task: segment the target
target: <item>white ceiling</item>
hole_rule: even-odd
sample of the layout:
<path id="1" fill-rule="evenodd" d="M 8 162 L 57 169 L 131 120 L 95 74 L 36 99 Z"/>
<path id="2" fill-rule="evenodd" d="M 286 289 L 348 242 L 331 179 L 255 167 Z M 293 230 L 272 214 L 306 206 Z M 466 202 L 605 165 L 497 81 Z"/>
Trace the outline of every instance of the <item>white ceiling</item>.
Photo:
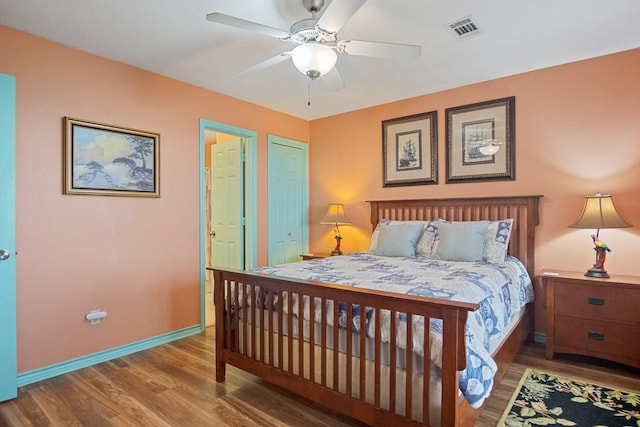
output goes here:
<path id="1" fill-rule="evenodd" d="M 319 79 L 310 82 L 311 106 L 307 105 L 308 79 L 287 60 L 256 74 L 239 77 L 232 75 L 292 47 L 289 42 L 207 21 L 205 14 L 216 11 L 288 31 L 293 22 L 311 16 L 297 0 L 0 0 L 0 24 L 40 36 L 73 47 L 305 119 L 314 119 L 519 73 L 640 47 L 640 0 L 368 0 L 338 33 L 338 38 L 416 44 L 422 47 L 421 58 L 403 61 L 357 56 L 339 55 L 337 66 L 346 85 L 341 91 L 327 91 Z M 471 14 L 483 33 L 460 41 L 449 32 L 446 25 Z"/>

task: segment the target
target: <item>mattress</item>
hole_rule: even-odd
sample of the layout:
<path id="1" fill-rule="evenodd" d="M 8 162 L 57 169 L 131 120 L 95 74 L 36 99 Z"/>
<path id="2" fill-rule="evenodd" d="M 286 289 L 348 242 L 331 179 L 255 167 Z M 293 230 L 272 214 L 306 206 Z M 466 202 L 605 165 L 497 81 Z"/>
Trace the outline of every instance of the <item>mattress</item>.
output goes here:
<path id="1" fill-rule="evenodd" d="M 491 356 L 493 348 L 508 334 L 509 328 L 527 303 L 533 301 L 533 288 L 525 268 L 519 260 L 508 256 L 504 263 L 494 264 L 483 262 L 457 262 L 408 257 L 384 257 L 363 252 L 341 256 L 259 268 L 254 271 L 277 276 L 318 281 L 394 292 L 405 294 L 476 303 L 480 304 L 480 309 L 470 314 L 467 324 L 466 337 L 468 360 L 467 367 L 460 374 L 460 389 L 472 406 L 480 406 L 491 390 L 497 367 Z M 352 314 L 352 330 L 357 334 L 363 332 L 373 338 L 376 321 L 374 313 L 366 311 L 360 313 L 360 307 L 354 306 Z M 441 351 L 442 329 L 440 319 L 431 319 L 430 324 L 432 346 L 429 353 L 435 368 L 441 366 Z M 417 357 L 424 356 L 424 319 L 413 315 L 413 350 Z M 319 322 L 321 315 L 320 301 L 313 301 L 314 311 L 309 310 L 310 300 L 298 301 L 294 294 L 293 313 L 298 313 L 298 304 L 305 304 L 304 314 L 313 312 L 314 319 L 304 320 Z M 397 341 L 402 352 L 407 329 L 407 318 L 401 313 L 397 313 Z M 383 342 L 387 342 L 391 335 L 389 329 L 389 313 L 381 312 Z M 274 304 L 288 314 L 287 293 L 274 297 Z M 345 307 L 340 307 L 339 327 L 344 329 L 348 318 Z M 327 315 L 327 325 L 333 326 L 333 317 Z M 332 302 L 328 301 L 327 313 L 332 313 Z"/>

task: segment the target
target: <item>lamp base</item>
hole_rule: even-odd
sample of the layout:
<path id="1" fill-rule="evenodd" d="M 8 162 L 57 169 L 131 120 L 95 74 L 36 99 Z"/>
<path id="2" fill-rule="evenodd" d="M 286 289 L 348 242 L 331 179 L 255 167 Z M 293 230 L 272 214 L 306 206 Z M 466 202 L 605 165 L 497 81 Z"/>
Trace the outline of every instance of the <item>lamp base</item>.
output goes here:
<path id="1" fill-rule="evenodd" d="M 585 273 L 585 276 L 599 278 L 608 278 L 610 277 L 604 268 L 606 257 L 606 249 L 600 246 L 596 246 L 594 249 L 596 253 L 596 261 L 590 269 Z M 595 234 L 593 237 L 595 240 Z"/>
<path id="2" fill-rule="evenodd" d="M 602 268 L 590 268 L 584 275 L 588 277 L 603 278 L 608 278 L 611 276 Z"/>
<path id="3" fill-rule="evenodd" d="M 329 254 L 332 256 L 342 255 L 342 253 L 339 249 L 335 249 Z"/>

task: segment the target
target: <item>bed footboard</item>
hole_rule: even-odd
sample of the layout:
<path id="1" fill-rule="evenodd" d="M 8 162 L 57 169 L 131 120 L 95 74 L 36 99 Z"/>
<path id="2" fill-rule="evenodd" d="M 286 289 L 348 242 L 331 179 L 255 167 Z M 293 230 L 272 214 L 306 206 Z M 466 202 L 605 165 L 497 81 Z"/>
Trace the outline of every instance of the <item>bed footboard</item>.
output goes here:
<path id="1" fill-rule="evenodd" d="M 459 406 L 458 372 L 466 367 L 465 325 L 469 312 L 480 308 L 475 304 L 439 300 L 303 280 L 293 280 L 227 269 L 214 269 L 214 301 L 216 309 L 216 381 L 225 381 L 225 364 L 232 365 L 338 412 L 371 425 L 427 425 L 432 423 L 447 426 L 457 425 Z M 397 336 L 396 315 L 407 316 L 407 326 L 420 319 L 442 319 L 441 407 L 438 414 L 432 414 L 429 404 L 432 392 L 431 363 L 428 351 L 431 345 L 430 321 L 424 322 L 424 336 L 414 336 L 414 328 L 407 327 L 403 336 Z M 422 357 L 422 375 L 413 375 L 413 351 L 404 351 L 406 360 L 397 360 L 397 348 L 414 349 L 415 341 L 424 343 L 426 357 Z M 353 314 L 359 308 L 372 314 L 363 323 L 375 319 L 369 328 L 359 328 Z M 347 337 L 344 349 L 333 351 L 341 329 Z M 367 340 L 373 340 L 373 356 L 360 359 L 360 355 L 367 355 Z M 386 337 L 381 324 L 384 313 L 390 313 Z M 384 345 L 389 347 L 389 359 L 383 364 L 381 354 Z M 305 330 L 305 322 L 310 320 L 319 326 L 307 328 L 307 334 L 297 333 Z M 340 313 L 338 307 L 347 308 Z"/>

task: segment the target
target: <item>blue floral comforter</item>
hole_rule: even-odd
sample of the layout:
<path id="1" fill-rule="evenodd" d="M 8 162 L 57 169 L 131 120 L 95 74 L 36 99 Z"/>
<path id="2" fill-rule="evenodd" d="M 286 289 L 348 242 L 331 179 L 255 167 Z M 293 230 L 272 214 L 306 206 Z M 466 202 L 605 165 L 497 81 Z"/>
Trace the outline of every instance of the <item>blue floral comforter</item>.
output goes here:
<path id="1" fill-rule="evenodd" d="M 480 304 L 480 309 L 469 314 L 466 331 L 467 351 L 467 366 L 460 374 L 460 389 L 473 407 L 479 407 L 491 390 L 497 366 L 491 357 L 490 342 L 493 337 L 502 336 L 509 321 L 526 303 L 533 301 L 533 288 L 523 263 L 510 256 L 503 265 L 481 262 L 452 262 L 426 258 L 386 257 L 361 252 L 347 255 L 294 263 L 258 268 L 253 271 L 273 275 L 332 283 L 434 298 L 476 303 Z M 430 357 L 436 365 L 441 366 L 442 323 L 440 319 L 432 319 L 432 340 L 435 344 L 430 351 Z M 424 319 L 415 316 L 413 322 L 414 334 L 413 351 L 423 356 Z M 406 329 L 406 316 L 398 316 L 398 345 L 404 348 Z M 367 313 L 364 320 L 365 332 L 373 338 L 375 331 L 371 313 Z M 382 313 L 382 339 L 388 342 L 389 313 Z M 353 314 L 353 330 L 359 333 L 361 322 L 359 310 Z M 340 323 L 344 328 L 344 307 L 340 307 Z M 319 307 L 316 307 L 315 320 L 320 318 Z"/>

